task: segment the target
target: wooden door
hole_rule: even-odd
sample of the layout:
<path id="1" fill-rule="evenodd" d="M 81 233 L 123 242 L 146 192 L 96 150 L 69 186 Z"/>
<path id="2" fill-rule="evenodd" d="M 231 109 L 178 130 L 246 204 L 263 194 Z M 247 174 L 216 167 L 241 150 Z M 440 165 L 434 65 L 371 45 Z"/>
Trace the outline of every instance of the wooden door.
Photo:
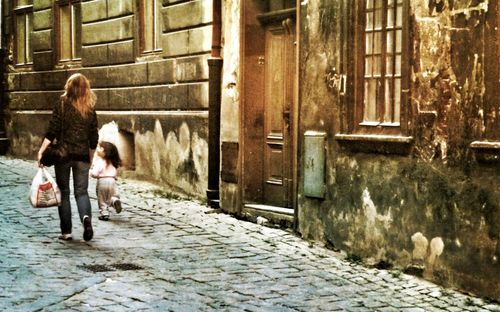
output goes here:
<path id="1" fill-rule="evenodd" d="M 295 58 L 295 21 L 290 17 L 266 26 L 265 35 L 265 80 L 264 115 L 264 204 L 282 207 L 291 207 L 293 162 L 292 129 L 292 110 L 294 106 Z"/>

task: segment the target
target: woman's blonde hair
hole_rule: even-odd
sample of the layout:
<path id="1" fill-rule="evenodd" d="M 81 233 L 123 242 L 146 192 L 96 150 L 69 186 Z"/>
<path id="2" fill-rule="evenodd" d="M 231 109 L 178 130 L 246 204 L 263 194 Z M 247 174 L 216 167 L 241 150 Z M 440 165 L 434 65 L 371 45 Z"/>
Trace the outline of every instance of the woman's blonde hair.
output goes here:
<path id="1" fill-rule="evenodd" d="M 96 101 L 96 97 L 93 91 L 91 90 L 89 80 L 83 75 L 79 73 L 74 73 L 76 74 L 71 75 L 66 82 L 64 89 L 65 90 L 61 98 L 64 103 L 68 102 L 72 103 L 79 112 L 83 118 L 91 111 L 94 106 Z"/>

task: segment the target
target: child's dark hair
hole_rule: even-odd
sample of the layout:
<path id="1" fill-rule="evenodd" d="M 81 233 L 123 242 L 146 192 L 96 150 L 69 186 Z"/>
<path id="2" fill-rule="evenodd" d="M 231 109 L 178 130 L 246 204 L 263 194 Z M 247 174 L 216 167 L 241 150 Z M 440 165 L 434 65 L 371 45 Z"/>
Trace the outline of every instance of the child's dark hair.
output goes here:
<path id="1" fill-rule="evenodd" d="M 99 144 L 103 149 L 104 151 L 104 156 L 105 160 L 111 163 L 114 167 L 118 168 L 121 164 L 121 160 L 117 149 L 115 145 L 112 143 L 105 141 L 100 141 Z"/>

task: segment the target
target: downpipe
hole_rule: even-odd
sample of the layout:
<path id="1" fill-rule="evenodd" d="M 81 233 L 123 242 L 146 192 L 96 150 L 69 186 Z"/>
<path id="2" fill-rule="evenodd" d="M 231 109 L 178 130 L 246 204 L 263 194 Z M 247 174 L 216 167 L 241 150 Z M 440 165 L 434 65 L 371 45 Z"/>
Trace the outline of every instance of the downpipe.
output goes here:
<path id="1" fill-rule="evenodd" d="M 208 187 L 206 192 L 208 204 L 212 208 L 219 208 L 219 197 L 220 157 L 220 132 L 221 98 L 222 72 L 223 61 L 221 57 L 221 0 L 213 0 L 213 16 L 212 45 L 211 56 L 208 60 L 209 76 L 209 87 L 208 132 Z"/>

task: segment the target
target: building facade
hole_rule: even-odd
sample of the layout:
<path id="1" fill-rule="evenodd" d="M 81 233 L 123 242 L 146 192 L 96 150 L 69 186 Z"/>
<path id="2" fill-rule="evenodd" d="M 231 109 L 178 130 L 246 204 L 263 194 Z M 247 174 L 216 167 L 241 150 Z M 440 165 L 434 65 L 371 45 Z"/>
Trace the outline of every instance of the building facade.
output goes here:
<path id="1" fill-rule="evenodd" d="M 369 263 L 416 273 L 439 283 L 500 300 L 500 209 L 499 167 L 500 155 L 500 8 L 497 0 L 302 0 L 91 0 L 20 0 L 3 2 L 3 38 L 6 61 L 3 106 L 6 134 L 12 155 L 33 158 L 43 137 L 51 107 L 61 94 L 65 79 L 78 70 L 88 76 L 98 97 L 98 117 L 105 136 L 115 139 L 126 160 L 126 173 L 154 181 L 170 189 L 201 197 L 206 194 L 226 212 L 253 219 L 259 216 L 295 229 L 303 238 L 318 241 Z"/>
<path id="2" fill-rule="evenodd" d="M 65 81 L 72 73 L 79 72 L 87 76 L 98 98 L 96 106 L 100 126 L 106 129 L 100 138 L 112 140 L 118 145 L 128 173 L 140 178 L 149 179 L 169 186 L 174 189 L 200 198 L 205 194 L 207 181 L 208 59 L 211 51 L 212 17 L 212 1 L 106 0 L 83 1 L 77 0 L 17 0 L 3 1 L 4 43 L 9 57 L 4 94 L 6 129 L 11 154 L 21 157 L 34 158 L 43 138 L 52 107 L 62 93 Z"/>
<path id="3" fill-rule="evenodd" d="M 500 298 L 500 243 L 500 190 L 499 186 L 500 116 L 499 80 L 500 40 L 500 10 L 497 1 L 370 0 L 362 1 L 254 1 L 226 1 L 223 27 L 225 36 L 222 96 L 221 155 L 221 205 L 224 210 L 253 218 L 261 216 L 286 224 L 293 224 L 301 237 L 325 243 L 367 263 L 416 273 L 441 284 L 471 291 L 494 298 Z"/>

